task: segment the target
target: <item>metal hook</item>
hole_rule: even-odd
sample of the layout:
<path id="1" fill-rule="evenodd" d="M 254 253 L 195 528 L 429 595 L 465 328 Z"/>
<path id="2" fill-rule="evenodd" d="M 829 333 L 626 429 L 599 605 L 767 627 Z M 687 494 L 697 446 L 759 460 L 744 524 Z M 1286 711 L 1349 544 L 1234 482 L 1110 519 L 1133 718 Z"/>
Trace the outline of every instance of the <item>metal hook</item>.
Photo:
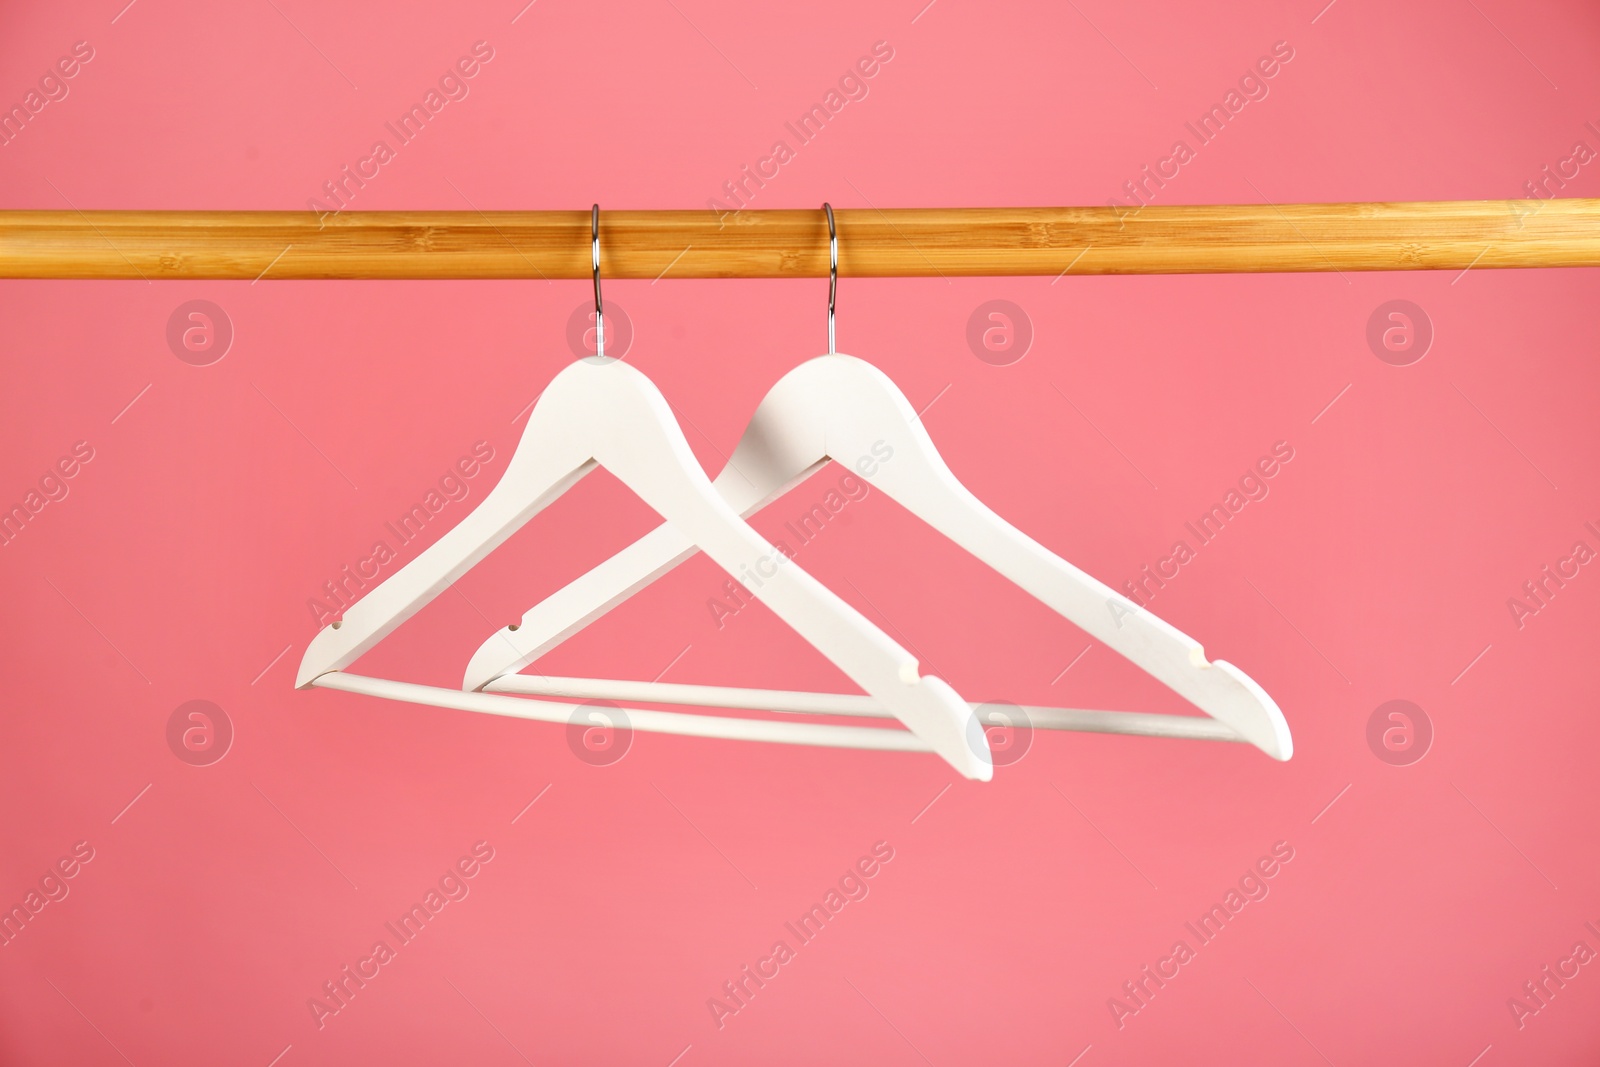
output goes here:
<path id="1" fill-rule="evenodd" d="M 591 237 L 592 265 L 595 301 L 596 341 L 596 358 L 604 357 L 604 325 L 600 275 L 599 208 L 597 203 L 592 206 L 591 219 Z"/>
<path id="2" fill-rule="evenodd" d="M 835 314 L 837 287 L 838 245 L 834 215 L 830 204 L 824 201 L 823 208 L 827 217 L 830 241 L 830 282 L 828 306 L 828 355 L 836 355 L 835 328 Z"/>

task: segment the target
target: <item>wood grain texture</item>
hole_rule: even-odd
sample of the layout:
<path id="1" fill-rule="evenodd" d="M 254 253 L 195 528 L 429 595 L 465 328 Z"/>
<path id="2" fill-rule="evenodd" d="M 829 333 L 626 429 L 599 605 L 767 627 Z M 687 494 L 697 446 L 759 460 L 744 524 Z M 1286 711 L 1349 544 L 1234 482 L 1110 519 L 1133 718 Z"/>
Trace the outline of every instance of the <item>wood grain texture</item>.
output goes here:
<path id="1" fill-rule="evenodd" d="M 837 210 L 841 276 L 853 277 L 1443 270 L 1600 265 L 1600 199 L 1212 206 Z M 222 279 L 587 278 L 590 272 L 588 211 L 440 212 L 350 212 L 320 218 L 312 212 L 224 211 L 0 211 L 0 278 Z M 601 221 L 603 278 L 821 277 L 827 274 L 827 229 L 821 210 L 755 210 L 726 215 L 689 211 L 603 211 Z"/>

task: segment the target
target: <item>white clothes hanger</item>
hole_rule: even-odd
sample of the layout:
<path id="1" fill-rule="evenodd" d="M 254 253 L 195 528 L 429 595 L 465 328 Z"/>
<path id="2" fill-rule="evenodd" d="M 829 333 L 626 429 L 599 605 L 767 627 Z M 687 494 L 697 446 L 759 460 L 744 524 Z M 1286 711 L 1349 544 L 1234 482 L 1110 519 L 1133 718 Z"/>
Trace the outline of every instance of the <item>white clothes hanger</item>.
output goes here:
<path id="1" fill-rule="evenodd" d="M 1212 718 L 1027 708 L 1033 726 L 1249 742 L 1279 761 L 1291 758 L 1293 737 L 1279 708 L 1261 687 L 1231 663 L 1206 660 L 1202 645 L 1047 549 L 994 513 L 958 481 L 938 453 L 910 403 L 887 376 L 866 362 L 835 352 L 834 314 L 837 279 L 837 243 L 831 208 L 824 204 L 830 227 L 829 353 L 790 370 L 765 396 L 714 488 L 741 515 L 752 514 L 832 460 L 841 463 L 1077 626 L 1159 680 Z M 514 673 L 695 553 L 688 536 L 664 525 L 530 609 L 518 625 L 496 632 L 474 654 L 464 678 L 464 690 L 531 695 L 605 697 L 673 703 L 693 695 L 696 703 L 822 714 L 885 714 L 881 707 L 860 697 L 530 677 Z M 855 466 L 885 444 L 892 450 L 890 460 Z"/>
<path id="2" fill-rule="evenodd" d="M 458 524 L 316 635 L 304 654 L 295 686 L 320 686 L 430 704 L 565 722 L 578 706 L 440 689 L 348 674 L 346 668 L 594 468 L 603 466 L 661 515 L 689 548 L 702 550 L 731 575 L 782 559 L 781 553 L 746 524 L 710 482 L 691 451 L 665 399 L 640 370 L 603 355 L 603 304 L 600 298 L 598 204 L 591 213 L 598 354 L 574 362 L 557 374 L 535 405 L 504 475 L 483 501 Z M 636 729 L 800 743 L 925 750 L 937 753 L 968 778 L 991 779 L 993 758 L 973 710 L 940 678 L 920 676 L 916 659 L 831 591 L 795 565 L 785 562 L 762 585 L 759 598 L 909 729 L 910 735 L 877 729 L 629 710 L 630 724 Z"/>

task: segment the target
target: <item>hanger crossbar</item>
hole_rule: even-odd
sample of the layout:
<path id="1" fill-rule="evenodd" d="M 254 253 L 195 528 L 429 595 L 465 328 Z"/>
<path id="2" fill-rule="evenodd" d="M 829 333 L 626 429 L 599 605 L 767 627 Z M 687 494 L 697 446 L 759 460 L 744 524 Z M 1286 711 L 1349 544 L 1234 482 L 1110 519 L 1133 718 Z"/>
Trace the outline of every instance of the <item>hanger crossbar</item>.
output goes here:
<path id="1" fill-rule="evenodd" d="M 908 730 L 690 714 L 624 707 L 628 729 L 645 732 L 826 747 L 931 753 L 933 746 Z M 430 706 L 564 724 L 590 725 L 590 719 L 582 716 L 585 704 L 455 690 L 334 671 L 321 675 L 310 685 Z"/>
<path id="2" fill-rule="evenodd" d="M 917 277 L 1430 270 L 1600 266 L 1600 199 L 1178 206 L 837 209 L 840 277 Z M 318 213 L 307 211 L 102 211 L 0 210 L 0 278 L 115 279 L 590 279 L 590 213 L 586 211 L 427 211 Z M 809 210 L 739 210 L 603 211 L 604 273 L 608 279 L 828 277 L 830 240 L 822 212 Z"/>
<path id="3" fill-rule="evenodd" d="M 628 729 L 687 736 L 885 751 L 929 752 L 931 745 L 904 729 L 849 726 L 681 713 L 622 706 Z M 586 704 L 480 692 L 467 692 L 335 671 L 315 678 L 314 686 L 417 704 L 562 724 L 591 722 L 582 714 Z M 1220 722 L 1196 717 L 1067 709 L 1027 708 L 1033 728 L 1204 740 L 1235 741 L 1242 740 Z M 988 725 L 1017 726 L 991 714 L 984 719 Z M 866 714 L 876 717 L 878 712 L 841 712 L 830 710 L 826 714 Z M 795 694 L 790 696 L 848 696 L 841 694 Z M 718 687 L 684 686 L 688 689 L 712 690 Z"/>
<path id="4" fill-rule="evenodd" d="M 893 714 L 870 696 L 621 680 L 542 676 L 510 675 L 495 679 L 482 687 L 488 692 L 588 700 L 610 700 L 768 711 L 778 713 L 826 715 L 893 719 Z M 1206 740 L 1243 741 L 1240 735 L 1219 720 L 1196 716 L 1014 705 L 1025 717 L 1016 717 L 1005 704 L 969 703 L 984 725 Z"/>

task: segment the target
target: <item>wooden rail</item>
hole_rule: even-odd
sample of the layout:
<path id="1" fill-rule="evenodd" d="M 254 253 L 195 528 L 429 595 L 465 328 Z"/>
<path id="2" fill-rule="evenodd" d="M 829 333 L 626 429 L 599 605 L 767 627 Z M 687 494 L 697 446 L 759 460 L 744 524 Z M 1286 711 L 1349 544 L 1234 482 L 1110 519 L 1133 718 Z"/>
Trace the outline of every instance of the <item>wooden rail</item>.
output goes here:
<path id="1" fill-rule="evenodd" d="M 1600 199 L 1212 206 L 907 209 L 847 209 L 836 211 L 842 277 L 1280 272 L 1600 266 Z M 589 278 L 589 211 L 450 211 L 317 213 L 254 211 L 0 211 L 0 278 L 209 279 Z M 749 210 L 720 216 L 708 210 L 601 211 L 602 271 L 604 278 L 822 277 L 828 268 L 826 223 L 819 210 Z"/>

